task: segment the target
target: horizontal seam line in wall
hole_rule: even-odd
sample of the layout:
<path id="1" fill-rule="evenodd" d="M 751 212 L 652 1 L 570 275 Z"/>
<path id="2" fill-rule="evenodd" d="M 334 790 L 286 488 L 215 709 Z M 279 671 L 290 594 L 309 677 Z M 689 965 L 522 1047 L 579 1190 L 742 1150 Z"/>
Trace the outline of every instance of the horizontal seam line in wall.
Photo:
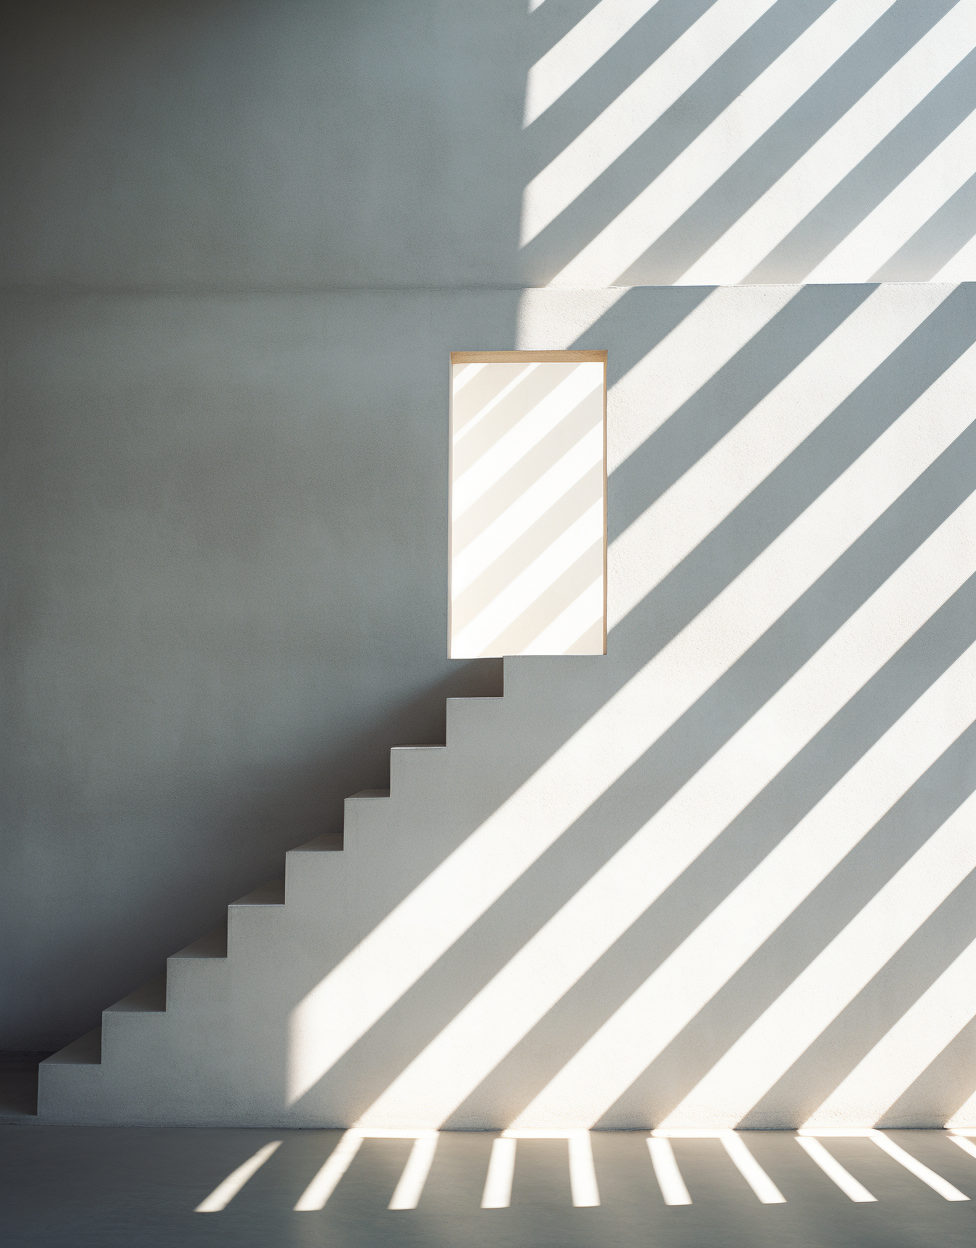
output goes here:
<path id="1" fill-rule="evenodd" d="M 696 288 L 669 284 L 638 283 L 633 285 L 587 286 L 478 285 L 427 286 L 417 285 L 281 287 L 129 286 L 88 286 L 0 285 L 0 297 L 86 297 L 93 296 L 116 297 L 217 297 L 234 298 L 254 296 L 315 296 L 327 294 L 440 293 L 454 293 L 464 291 L 539 291 L 566 292 L 645 289 L 688 290 Z M 871 281 L 827 283 L 781 282 L 735 283 L 725 287 L 714 283 L 701 283 L 698 288 L 715 289 L 736 287 L 746 289 L 798 288 L 807 285 L 876 287 L 880 285 L 957 286 L 959 282 L 903 281 L 880 282 Z"/>

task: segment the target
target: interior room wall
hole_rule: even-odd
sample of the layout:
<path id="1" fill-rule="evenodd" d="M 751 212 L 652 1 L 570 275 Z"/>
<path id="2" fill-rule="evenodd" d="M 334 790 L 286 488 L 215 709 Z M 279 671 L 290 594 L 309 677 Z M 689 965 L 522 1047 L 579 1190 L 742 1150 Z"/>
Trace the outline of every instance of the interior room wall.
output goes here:
<path id="1" fill-rule="evenodd" d="M 845 52 L 824 0 L 677 1 L 630 7 L 584 0 L 476 0 L 119 2 L 42 0 L 7 5 L 3 43 L 0 226 L 4 342 L 3 507 L 3 1048 L 53 1049 L 97 1023 L 98 1011 L 159 970 L 166 955 L 217 923 L 227 902 L 279 872 L 283 850 L 338 824 L 344 795 L 386 781 L 390 745 L 441 739 L 445 696 L 500 692 L 499 666 L 446 659 L 448 351 L 537 346 L 520 289 L 555 282 L 676 284 L 635 335 L 625 294 L 587 322 L 586 297 L 548 306 L 548 332 L 593 324 L 588 346 L 610 349 L 610 383 L 702 301 L 706 285 L 748 276 L 703 260 L 740 217 L 924 39 L 917 100 L 895 83 L 891 134 L 846 147 L 850 171 L 821 197 L 749 271 L 751 282 L 803 281 L 930 156 L 928 217 L 892 212 L 880 268 L 835 270 L 830 281 L 928 281 L 954 262 L 964 278 L 976 213 L 970 180 L 952 189 L 949 139 L 972 111 L 973 76 L 965 42 L 937 24 L 956 10 L 950 0 L 878 2 L 874 20 Z M 579 279 L 561 275 L 622 213 L 705 133 L 719 135 L 700 194 L 617 272 L 614 250 Z M 738 126 L 750 84 L 789 82 L 791 48 L 821 48 L 823 73 L 794 104 L 783 94 L 764 129 Z M 629 142 L 620 152 L 584 141 L 599 119 Z M 675 100 L 639 95 L 649 69 L 661 65 Z"/>

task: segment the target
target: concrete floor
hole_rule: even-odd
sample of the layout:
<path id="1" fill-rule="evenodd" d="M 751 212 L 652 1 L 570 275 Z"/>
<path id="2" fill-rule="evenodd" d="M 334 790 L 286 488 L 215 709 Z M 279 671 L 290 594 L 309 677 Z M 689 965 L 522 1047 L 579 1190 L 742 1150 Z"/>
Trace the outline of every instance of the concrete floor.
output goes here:
<path id="1" fill-rule="evenodd" d="M 784 1196 L 785 1204 L 761 1204 L 717 1139 L 674 1140 L 673 1150 L 693 1204 L 666 1206 L 650 1161 L 645 1133 L 594 1133 L 591 1138 L 600 1205 L 584 1209 L 572 1206 L 566 1141 L 519 1139 L 510 1208 L 480 1208 L 493 1137 L 490 1133 L 443 1133 L 416 1209 L 387 1209 L 413 1145 L 405 1139 L 366 1139 L 321 1211 L 295 1212 L 293 1206 L 342 1136 L 340 1132 L 130 1127 L 49 1127 L 13 1124 L 0 1125 L 0 1244 L 111 1248 L 115 1245 L 232 1245 L 236 1248 L 318 1245 L 364 1248 L 411 1245 L 614 1248 L 618 1245 L 743 1248 L 967 1247 L 976 1242 L 976 1161 L 940 1131 L 904 1131 L 885 1134 L 971 1199 L 948 1201 L 866 1139 L 828 1140 L 831 1154 L 876 1197 L 876 1203 L 853 1203 L 798 1146 L 793 1132 L 742 1133 L 747 1147 Z M 257 1150 L 277 1139 L 282 1143 L 220 1212 L 198 1213 L 194 1208 Z"/>

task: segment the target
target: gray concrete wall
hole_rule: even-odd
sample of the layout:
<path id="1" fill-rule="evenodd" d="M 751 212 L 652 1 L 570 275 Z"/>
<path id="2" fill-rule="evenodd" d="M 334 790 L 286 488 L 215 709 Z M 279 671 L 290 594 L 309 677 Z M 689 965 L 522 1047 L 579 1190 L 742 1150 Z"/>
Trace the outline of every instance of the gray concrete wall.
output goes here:
<path id="1" fill-rule="evenodd" d="M 742 273 L 726 252 L 695 272 L 695 283 L 800 281 L 884 201 L 903 188 L 907 202 L 870 231 L 888 245 L 869 272 L 847 271 L 829 280 L 928 281 L 976 234 L 976 162 L 971 141 L 925 169 L 922 195 L 906 181 L 976 108 L 976 50 L 969 0 L 600 0 L 547 0 L 528 14 L 525 0 L 274 0 L 125 3 L 43 1 L 7 5 L 10 34 L 5 39 L 3 165 L 7 185 L 0 216 L 0 274 L 5 285 L 194 291 L 382 286 L 547 285 L 650 190 L 669 211 L 628 226 L 637 253 L 614 272 L 617 244 L 569 285 L 675 283 L 748 212 L 764 205 L 765 251 L 740 242 Z M 950 280 L 976 279 L 976 258 L 969 256 Z M 803 171 L 802 192 L 781 181 L 795 167 Z M 763 199 L 779 186 L 788 189 L 786 205 Z"/>
<path id="2" fill-rule="evenodd" d="M 548 0 L 529 14 L 521 0 L 292 3 L 41 3 L 7 5 L 4 45 L 0 273 L 4 296 L 3 514 L 4 518 L 3 1048 L 54 1048 L 97 1022 L 98 1011 L 157 971 L 166 955 L 218 922 L 226 902 L 279 872 L 283 850 L 338 823 L 343 795 L 385 781 L 390 744 L 441 740 L 446 694 L 497 691 L 497 666 L 451 664 L 446 657 L 446 442 L 448 349 L 534 346 L 517 287 L 548 283 L 827 11 L 826 0 L 788 0 L 762 7 L 725 51 L 706 48 L 700 76 L 606 169 L 572 166 L 584 191 L 522 247 L 523 189 L 714 7 L 705 0 L 663 0 L 633 24 L 540 115 L 523 127 L 527 75 L 596 8 L 590 0 Z M 626 274 L 599 274 L 594 284 L 681 281 L 675 254 L 696 263 L 740 215 L 952 8 L 947 0 L 898 0 L 739 158 L 721 148 L 709 187 Z M 959 40 L 959 57 L 788 237 L 753 280 L 799 281 L 949 135 L 970 108 L 974 77 Z M 964 251 L 976 225 L 972 188 L 966 181 L 904 241 L 895 229 L 885 279 L 926 280 Z M 704 290 L 673 290 L 634 333 L 626 296 L 597 322 L 586 345 L 610 348 L 612 369 L 629 369 L 703 299 Z M 553 304 L 551 324 L 573 315 Z"/>
<path id="3" fill-rule="evenodd" d="M 749 286 L 697 291 L 681 306 L 673 289 L 525 292 L 519 302 L 519 336 L 555 350 L 610 337 L 607 655 L 505 657 L 505 697 L 452 700 L 444 748 L 393 751 L 390 795 L 348 800 L 342 852 L 320 840 L 287 855 L 283 881 L 230 908 L 227 934 L 169 960 L 166 978 L 103 1014 L 101 1031 L 41 1066 L 40 1120 L 394 1128 L 779 1127 L 972 1126 L 976 1115 L 976 454 L 976 285 Z M 400 345 L 435 371 L 459 325 L 505 318 L 507 293 L 410 295 Z M 373 300 L 334 298 L 323 305 L 361 339 L 398 327 Z"/>
<path id="4" fill-rule="evenodd" d="M 11 300 L 5 329 L 8 358 L 3 487 L 5 616 L 4 797 L 5 1048 L 50 1048 L 95 1023 L 100 1009 L 147 977 L 167 954 L 222 920 L 226 903 L 280 872 L 284 850 L 341 823 L 341 799 L 360 788 L 386 785 L 392 744 L 443 742 L 445 695 L 500 691 L 500 661 L 452 662 L 447 659 L 447 346 L 469 299 L 379 293 L 365 295 L 249 296 L 28 296 Z M 510 329 L 512 296 L 498 295 L 487 313 L 468 314 L 473 334 L 498 341 Z"/>

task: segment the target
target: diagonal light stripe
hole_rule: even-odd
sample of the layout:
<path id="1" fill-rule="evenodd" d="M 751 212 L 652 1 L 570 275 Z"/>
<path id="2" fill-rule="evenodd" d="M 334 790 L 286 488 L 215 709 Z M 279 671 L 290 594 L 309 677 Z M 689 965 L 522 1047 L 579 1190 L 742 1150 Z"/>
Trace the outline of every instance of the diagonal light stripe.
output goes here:
<path id="1" fill-rule="evenodd" d="M 765 706 L 544 925 L 393 1082 L 363 1116 L 363 1122 L 399 1121 L 412 1113 L 418 1097 L 441 1124 L 512 1048 L 869 678 L 973 572 L 976 560 L 961 538 L 976 533 L 976 495 L 937 530 Z M 608 1083 L 631 1072 L 614 1047 L 619 1044 L 642 1068 L 884 812 L 871 808 L 867 825 L 848 817 L 837 821 L 835 805 L 850 800 L 862 772 L 874 777 L 880 747 L 875 747 L 723 904 L 640 991 L 653 1002 L 641 1007 L 633 1035 L 607 1023 L 607 1043 L 592 1041 L 593 1057 L 578 1056 L 516 1120 L 516 1126 L 558 1126 L 566 1105 L 579 1109 L 579 1085 L 589 1088 L 583 1110 L 588 1125 L 599 1118 Z M 884 738 L 909 777 L 924 769 L 963 726 L 941 711 L 941 695 L 952 682 L 944 676 Z M 942 717 L 928 746 L 914 746 L 915 723 L 928 723 L 933 705 Z M 813 866 L 807 860 L 812 844 L 818 849 Z M 775 901 L 764 901 L 766 888 Z"/>
<path id="2" fill-rule="evenodd" d="M 485 363 L 471 363 L 460 367 L 456 366 L 452 380 L 452 393 L 455 397 L 485 366 Z"/>
<path id="3" fill-rule="evenodd" d="M 595 1034 L 523 1112 L 518 1121 L 548 1121 L 565 1110 L 566 1097 L 581 1120 L 595 1123 L 860 839 L 962 729 L 947 708 L 962 681 L 976 679 L 976 652 L 974 648 L 895 725 Z M 860 952 L 844 934 L 833 943 L 843 954 L 819 957 L 665 1119 L 664 1125 L 738 1122 L 858 989 L 862 979 L 877 970 L 870 954 L 904 941 L 976 863 L 965 811 L 951 819 L 930 841 L 923 858 L 911 863 L 863 912 L 851 930 L 868 943 Z M 931 747 L 918 759 L 919 731 L 935 733 Z M 891 904 L 909 902 L 893 919 Z M 880 936 L 874 929 L 882 912 L 885 916 Z"/>
<path id="4" fill-rule="evenodd" d="M 898 1163 L 948 1200 L 953 1201 L 966 1201 L 970 1198 L 899 1146 L 880 1130 L 869 1128 L 811 1128 L 803 1127 L 798 1132 L 799 1137 L 828 1138 L 863 1138 L 873 1143 Z"/>
<path id="5" fill-rule="evenodd" d="M 876 1202 L 876 1198 L 847 1171 L 816 1138 L 796 1136 L 796 1141 L 820 1168 L 852 1201 L 860 1203 Z"/>
<path id="6" fill-rule="evenodd" d="M 871 1131 L 868 1136 L 879 1148 L 933 1189 L 945 1199 L 951 1201 L 968 1201 L 970 1198 L 907 1152 L 879 1131 Z"/>
<path id="7" fill-rule="evenodd" d="M 958 885 L 976 866 L 976 839 L 972 831 L 976 796 L 962 805 L 824 949 L 726 1053 L 666 1119 L 676 1124 L 704 1112 L 740 1121 Z M 827 803 L 832 820 L 844 819 L 849 829 L 832 839 L 853 845 L 922 771 L 915 759 L 924 747 L 924 762 L 931 763 L 933 751 L 916 739 L 914 758 L 909 744 L 903 741 L 905 717 L 867 756 L 867 766 L 856 770 L 854 782 L 838 785 L 832 793 L 843 791 L 844 803 L 836 799 Z M 815 861 L 816 847 L 800 846 L 806 853 L 790 854 L 791 845 L 784 843 L 789 869 L 806 873 L 804 884 L 814 885 L 828 873 Z M 949 671 L 958 703 L 958 688 L 976 688 L 976 647 L 972 647 Z M 785 864 L 770 856 L 750 879 L 776 888 Z M 942 746 L 948 745 L 941 716 L 947 715 L 944 699 L 924 727 L 937 733 Z M 976 696 L 966 710 L 970 718 L 976 717 Z M 839 1111 L 850 1122 L 853 1107 L 846 1105 Z M 829 853 L 828 870 L 840 859 Z M 749 890 L 754 900 L 759 894 L 754 883 Z"/>
<path id="8" fill-rule="evenodd" d="M 223 1210 L 257 1171 L 281 1145 L 282 1141 L 273 1141 L 259 1149 L 251 1158 L 236 1169 L 225 1179 L 196 1207 L 195 1212 L 218 1212 Z"/>
<path id="9" fill-rule="evenodd" d="M 777 0 L 718 0 L 541 171 L 525 187 L 522 206 L 521 243 L 523 247 L 543 230 L 687 91 Z"/>
<path id="10" fill-rule="evenodd" d="M 719 1137 L 729 1156 L 760 1201 L 765 1204 L 785 1203 L 785 1198 L 756 1160 L 748 1149 L 743 1139 L 730 1130 Z"/>
<path id="11" fill-rule="evenodd" d="M 554 654 L 567 653 L 572 645 L 580 639 L 589 629 L 602 620 L 603 614 L 604 592 L 603 576 L 600 576 L 575 599 L 537 636 L 521 650 L 521 654 Z"/>
<path id="12" fill-rule="evenodd" d="M 451 568 L 451 599 L 456 599 L 463 592 L 561 498 L 603 459 L 603 423 L 593 426 L 572 448 L 526 489 L 498 516 L 462 549 L 454 551 Z"/>
<path id="13" fill-rule="evenodd" d="M 976 111 L 974 111 L 941 143 L 807 275 L 806 281 L 819 283 L 868 281 L 976 171 Z"/>
<path id="14" fill-rule="evenodd" d="M 452 515 L 455 522 L 495 483 L 564 419 L 566 415 L 604 386 L 604 369 L 601 363 L 582 363 L 575 366 L 566 378 L 538 403 L 452 483 Z"/>
<path id="15" fill-rule="evenodd" d="M 436 1133 L 431 1135 L 420 1135 L 415 1140 L 406 1164 L 388 1207 L 392 1210 L 413 1209 L 417 1207 L 433 1161 L 439 1138 Z"/>
<path id="16" fill-rule="evenodd" d="M 601 498 L 589 508 L 503 589 L 495 595 L 471 621 L 452 638 L 451 654 L 454 658 L 477 657 L 576 561 L 580 553 L 602 539 L 604 503 Z M 602 615 L 602 584 L 600 609 Z"/>
<path id="17" fill-rule="evenodd" d="M 932 276 L 930 282 L 951 282 L 976 280 L 976 234 L 951 258 L 947 261 L 939 271 Z"/>
<path id="18" fill-rule="evenodd" d="M 613 441 L 608 445 L 607 473 L 612 473 L 731 360 L 800 293 L 801 287 L 771 285 L 755 289 L 754 298 L 745 303 L 734 291 L 720 288 L 711 292 L 688 316 L 634 365 L 625 393 L 614 391 Z M 653 407 L 649 411 L 646 396 L 653 395 Z"/>
<path id="19" fill-rule="evenodd" d="M 976 0 L 961 0 L 952 8 L 825 133 L 748 211 L 680 277 L 681 284 L 696 284 L 702 281 L 729 283 L 741 282 L 876 145 L 976 46 Z"/>
<path id="20" fill-rule="evenodd" d="M 896 0 L 837 0 L 706 128 L 549 282 L 549 286 L 614 285 L 628 268 L 718 180 L 859 38 Z M 705 283 L 718 280 L 710 276 Z"/>
<path id="21" fill-rule="evenodd" d="M 673 1206 L 691 1205 L 692 1200 L 679 1170 L 670 1141 L 665 1138 L 648 1137 L 646 1141 L 654 1170 L 665 1204 Z"/>
<path id="22" fill-rule="evenodd" d="M 657 4 L 659 0 L 601 0 L 592 9 L 536 62 L 530 68 L 527 77 L 523 127 L 530 125 L 568 90 L 648 12 Z"/>
<path id="23" fill-rule="evenodd" d="M 839 1123 L 845 1119 L 877 1123 L 893 1102 L 911 1085 L 976 1014 L 976 942 L 972 942 L 952 963 L 854 1068 L 808 1120 L 809 1125 Z M 975 823 L 971 834 L 976 842 Z"/>
<path id="24" fill-rule="evenodd" d="M 692 622 L 621 688 L 503 804 L 372 930 L 292 1011 L 289 1026 L 289 1095 L 292 1103 L 305 1093 L 563 832 L 689 708 L 929 465 L 966 425 L 968 407 L 950 401 L 967 365 L 963 356 Z M 362 983 L 371 983 L 371 993 L 362 994 Z"/>
<path id="25" fill-rule="evenodd" d="M 334 1150 L 304 1191 L 294 1207 L 294 1211 L 315 1211 L 324 1207 L 361 1146 L 363 1135 L 355 1131 L 347 1131 L 340 1139 Z"/>
<path id="26" fill-rule="evenodd" d="M 454 408 L 454 420 L 453 443 L 455 447 L 496 407 L 500 404 L 525 380 L 538 368 L 538 363 L 530 363 L 522 369 L 491 399 L 475 411 L 466 413 L 462 424 L 460 417 L 459 405 Z M 453 393 L 455 397 L 472 378 L 470 370 L 480 371 L 486 365 L 482 364 L 471 364 L 463 368 L 455 380 Z"/>
<path id="27" fill-rule="evenodd" d="M 780 463 L 910 335 L 951 292 L 951 288 L 926 289 L 921 298 L 892 287 L 880 287 L 735 426 L 613 542 L 608 553 L 611 567 L 627 568 L 628 575 L 611 577 L 608 627 L 612 629 Z"/>

